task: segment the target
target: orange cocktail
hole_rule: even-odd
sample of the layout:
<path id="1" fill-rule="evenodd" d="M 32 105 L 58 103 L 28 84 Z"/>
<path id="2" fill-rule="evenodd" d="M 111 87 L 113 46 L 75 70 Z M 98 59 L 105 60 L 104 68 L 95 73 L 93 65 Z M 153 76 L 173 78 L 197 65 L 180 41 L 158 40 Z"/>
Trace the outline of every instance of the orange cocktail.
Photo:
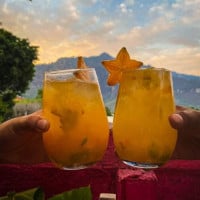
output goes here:
<path id="1" fill-rule="evenodd" d="M 45 74 L 43 101 L 43 112 L 45 117 L 49 120 L 51 125 L 49 131 L 43 135 L 43 139 L 46 150 L 51 160 L 59 166 L 65 168 L 74 169 L 79 168 L 83 168 L 95 163 L 101 159 L 107 146 L 109 129 L 105 110 L 96 74 L 94 69 L 90 68 L 91 69 L 79 69 L 49 72 Z"/>
<path id="2" fill-rule="evenodd" d="M 131 164 L 135 166 L 144 168 L 147 167 L 155 167 L 161 165 L 169 160 L 174 150 L 177 138 L 177 132 L 169 125 L 168 116 L 174 112 L 175 108 L 173 95 L 171 75 L 170 71 L 162 69 L 138 69 L 136 70 L 130 70 L 124 71 L 120 83 L 118 96 L 114 116 L 113 135 L 117 153 L 120 159 L 124 160 L 127 164 Z"/>

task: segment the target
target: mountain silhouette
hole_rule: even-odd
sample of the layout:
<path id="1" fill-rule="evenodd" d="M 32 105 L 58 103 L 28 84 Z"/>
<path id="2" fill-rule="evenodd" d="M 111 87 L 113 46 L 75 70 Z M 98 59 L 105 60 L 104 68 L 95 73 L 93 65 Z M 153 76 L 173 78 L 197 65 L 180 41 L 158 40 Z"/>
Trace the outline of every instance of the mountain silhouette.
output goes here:
<path id="1" fill-rule="evenodd" d="M 191 107 L 200 108 L 200 77 L 198 76 L 189 75 L 172 72 L 173 84 L 175 103 L 179 105 L 187 106 Z M 114 58 L 107 53 L 103 53 L 98 56 L 85 57 L 84 59 L 87 66 L 95 68 L 98 78 L 101 90 L 105 105 L 113 112 L 114 110 L 115 102 L 118 89 L 118 85 L 112 86 L 108 86 L 107 83 L 108 72 L 101 63 L 104 60 L 110 60 Z M 37 91 L 42 88 L 43 84 L 43 80 L 44 74 L 47 71 L 67 69 L 76 68 L 77 64 L 77 57 L 68 57 L 66 58 L 59 58 L 56 62 L 47 64 L 42 64 L 36 65 L 35 70 L 35 74 L 32 81 L 29 86 L 29 88 L 23 96 L 27 98 L 33 98 L 37 95 Z M 149 67 L 148 65 L 143 67 Z"/>

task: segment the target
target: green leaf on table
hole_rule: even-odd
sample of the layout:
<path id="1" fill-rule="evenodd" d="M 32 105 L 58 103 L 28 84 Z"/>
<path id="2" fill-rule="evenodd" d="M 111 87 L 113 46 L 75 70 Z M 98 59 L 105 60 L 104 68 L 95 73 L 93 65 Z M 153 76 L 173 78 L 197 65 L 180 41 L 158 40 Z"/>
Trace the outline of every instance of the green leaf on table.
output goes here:
<path id="1" fill-rule="evenodd" d="M 13 191 L 14 192 L 8 192 L 6 196 L 2 197 L 0 197 L 0 200 L 43 200 L 45 199 L 45 195 L 42 189 L 40 188 L 31 188 L 33 189 L 26 190 L 22 192 L 19 192 L 17 193 Z"/>
<path id="2" fill-rule="evenodd" d="M 48 199 L 49 200 L 92 200 L 92 194 L 89 186 L 87 187 L 83 187 L 76 189 L 75 189 L 68 191 L 62 193 L 54 196 Z"/>

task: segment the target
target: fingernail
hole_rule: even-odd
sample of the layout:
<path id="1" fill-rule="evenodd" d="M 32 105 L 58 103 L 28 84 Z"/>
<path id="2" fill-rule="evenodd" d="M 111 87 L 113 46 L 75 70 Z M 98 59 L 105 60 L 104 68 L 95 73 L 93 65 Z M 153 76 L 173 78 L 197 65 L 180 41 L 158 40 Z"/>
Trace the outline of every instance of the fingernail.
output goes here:
<path id="1" fill-rule="evenodd" d="M 184 123 L 182 116 L 178 114 L 174 114 L 172 115 L 174 127 L 177 128 L 182 128 Z"/>
<path id="2" fill-rule="evenodd" d="M 49 127 L 49 122 L 48 121 L 44 119 L 40 119 L 37 123 L 37 128 L 42 131 L 47 131 Z"/>

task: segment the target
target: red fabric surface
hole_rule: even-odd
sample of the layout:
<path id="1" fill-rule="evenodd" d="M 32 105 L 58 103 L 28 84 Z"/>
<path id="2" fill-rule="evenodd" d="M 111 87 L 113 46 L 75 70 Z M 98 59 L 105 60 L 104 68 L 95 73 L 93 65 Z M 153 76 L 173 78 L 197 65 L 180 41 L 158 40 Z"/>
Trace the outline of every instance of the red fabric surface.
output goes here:
<path id="1" fill-rule="evenodd" d="M 117 200 L 132 200 L 134 199 L 145 200 L 195 200 L 200 199 L 200 160 L 187 161 L 185 160 L 171 160 L 165 165 L 155 170 L 148 171 L 128 169 L 120 169 L 117 174 L 118 178 L 117 185 Z"/>
<path id="2" fill-rule="evenodd" d="M 4 165 L 0 165 L 0 196 L 6 195 L 7 191 L 15 191 L 17 192 L 39 186 L 42 187 L 45 192 L 47 198 L 59 193 L 72 189 L 76 188 L 90 185 L 92 190 L 93 198 L 95 200 L 99 199 L 99 194 L 104 193 L 115 192 L 115 183 L 116 172 L 118 168 L 124 166 L 115 154 L 114 151 L 114 146 L 113 142 L 112 135 L 110 135 L 107 149 L 104 156 L 100 162 L 93 166 L 93 167 L 81 170 L 62 170 L 55 167 L 50 163 L 47 163 L 35 165 L 12 165 L 8 164 Z"/>
<path id="3" fill-rule="evenodd" d="M 59 169 L 55 167 L 50 163 L 47 163 L 35 165 L 0 165 L 0 196 L 4 195 L 9 191 L 15 190 L 17 192 L 39 186 L 44 189 L 47 198 L 56 194 L 72 189 L 90 185 L 93 196 L 93 200 L 98 200 L 100 193 L 117 193 L 117 200 L 135 200 L 133 199 L 146 200 L 195 200 L 200 199 L 200 161 L 171 161 L 162 167 L 152 171 L 136 170 L 123 164 L 116 155 L 113 142 L 112 134 L 110 134 L 108 146 L 103 159 L 93 167 L 81 170 L 74 170 L 68 171 Z"/>
<path id="4" fill-rule="evenodd" d="M 118 178 L 117 191 L 117 199 L 120 200 L 134 200 L 132 199 L 141 200 L 152 200 L 156 199 L 156 187 L 157 179 L 154 172 L 152 171 L 146 172 L 142 170 L 138 169 L 137 170 L 131 169 L 133 170 L 127 169 L 120 169 L 117 174 Z"/>
<path id="5" fill-rule="evenodd" d="M 42 187 L 45 192 L 47 198 L 54 195 L 71 189 L 90 185 L 93 195 L 93 199 L 97 200 L 101 192 L 113 192 L 113 181 L 115 178 L 115 171 L 111 169 L 90 168 L 82 170 L 73 171 L 69 171 L 63 170 L 56 168 L 50 164 L 42 164 L 38 165 L 25 166 L 21 165 L 0 165 L 0 196 L 4 195 L 9 191 L 15 191 L 17 192 L 39 186 Z"/>
<path id="6" fill-rule="evenodd" d="M 167 200 L 178 200 L 176 199 L 185 200 L 200 200 L 200 160 L 195 160 L 191 161 L 187 160 L 172 160 L 162 167 L 154 171 L 156 175 L 158 180 L 157 185 L 157 192 L 158 190 L 157 197 L 158 199 Z"/>

